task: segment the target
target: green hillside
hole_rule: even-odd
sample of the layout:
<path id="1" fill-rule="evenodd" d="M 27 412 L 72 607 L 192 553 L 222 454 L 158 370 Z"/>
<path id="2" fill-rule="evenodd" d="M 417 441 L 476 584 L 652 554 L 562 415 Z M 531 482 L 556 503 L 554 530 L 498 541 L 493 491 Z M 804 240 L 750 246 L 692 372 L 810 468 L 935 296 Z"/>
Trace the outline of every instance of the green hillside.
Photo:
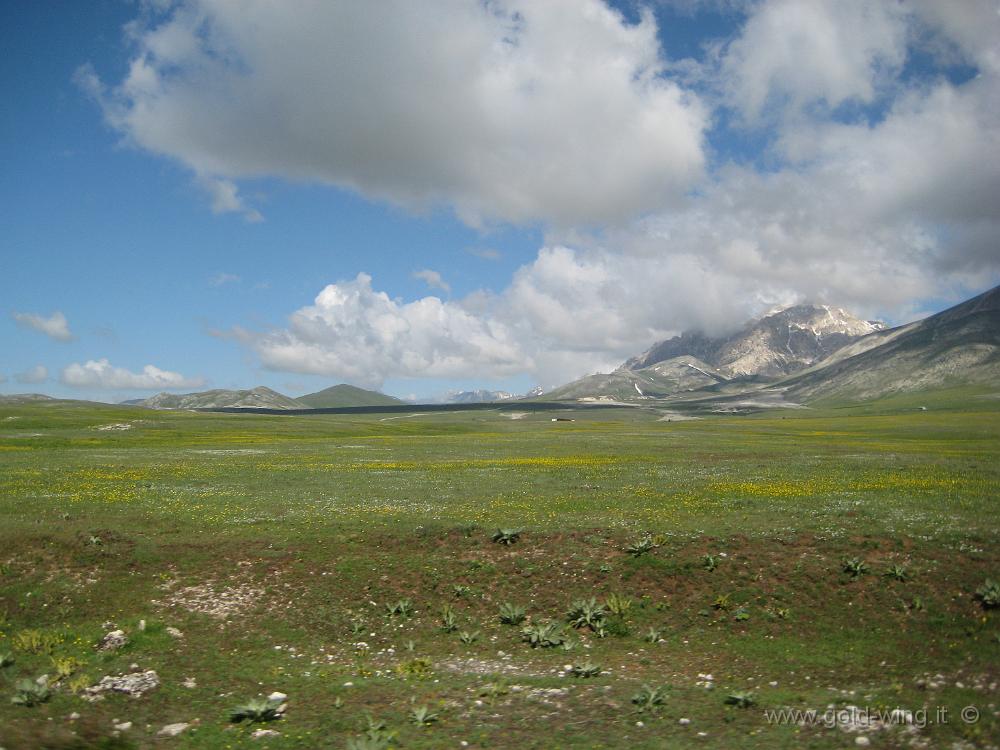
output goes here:
<path id="1" fill-rule="evenodd" d="M 381 406 L 399 404 L 403 403 L 400 399 L 377 392 L 360 388 L 347 384 L 340 384 L 316 392 L 299 397 L 295 399 L 311 408 L 333 408 L 363 406 Z"/>

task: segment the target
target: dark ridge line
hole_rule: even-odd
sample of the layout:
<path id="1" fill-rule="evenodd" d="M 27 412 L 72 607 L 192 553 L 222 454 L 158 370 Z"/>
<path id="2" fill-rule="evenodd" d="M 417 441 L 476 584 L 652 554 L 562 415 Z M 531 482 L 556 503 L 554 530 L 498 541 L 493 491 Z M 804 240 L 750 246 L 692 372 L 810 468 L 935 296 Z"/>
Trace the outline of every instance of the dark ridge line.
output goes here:
<path id="1" fill-rule="evenodd" d="M 299 416 L 326 414 L 362 414 L 385 413 L 439 412 L 510 410 L 510 409 L 533 412 L 542 411 L 559 411 L 589 409 L 603 409 L 630 408 L 634 407 L 615 404 L 547 402 L 517 402 L 501 403 L 491 402 L 476 404 L 428 404 L 338 407 L 332 407 L 309 409 L 280 409 L 260 407 L 209 407 L 193 409 L 200 412 L 261 414 Z"/>

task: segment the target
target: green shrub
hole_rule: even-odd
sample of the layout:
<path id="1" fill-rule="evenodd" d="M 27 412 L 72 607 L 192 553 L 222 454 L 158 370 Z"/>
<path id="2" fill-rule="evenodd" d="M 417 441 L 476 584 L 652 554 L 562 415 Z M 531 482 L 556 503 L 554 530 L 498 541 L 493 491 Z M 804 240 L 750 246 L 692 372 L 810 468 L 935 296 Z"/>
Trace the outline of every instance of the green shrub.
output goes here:
<path id="1" fill-rule="evenodd" d="M 842 567 L 843 572 L 848 573 L 852 579 L 856 579 L 868 572 L 867 562 L 859 558 L 851 558 L 843 562 Z"/>
<path id="2" fill-rule="evenodd" d="M 754 693 L 750 691 L 734 691 L 725 698 L 725 704 L 729 705 L 733 705 L 740 708 L 749 708 L 755 705 L 756 701 Z"/>
<path id="3" fill-rule="evenodd" d="M 569 672 L 575 677 L 586 679 L 598 676 L 602 670 L 600 666 L 588 661 L 581 664 L 574 664 Z"/>
<path id="4" fill-rule="evenodd" d="M 518 541 L 522 532 L 522 529 L 509 529 L 501 528 L 496 530 L 492 537 L 492 542 L 507 546 L 512 545 Z"/>
<path id="5" fill-rule="evenodd" d="M 1000 584 L 991 579 L 986 579 L 982 586 L 977 589 L 975 596 L 980 603 L 983 609 L 991 609 L 1000 607 Z"/>
<path id="6" fill-rule="evenodd" d="M 551 621 L 540 623 L 531 623 L 524 627 L 521 632 L 523 641 L 527 643 L 533 648 L 551 648 L 563 645 L 566 641 L 565 628 L 559 623 Z"/>
<path id="7" fill-rule="evenodd" d="M 632 605 L 632 600 L 626 596 L 616 593 L 611 593 L 606 597 L 604 605 L 609 612 L 616 616 L 623 617 L 627 615 Z"/>
<path id="8" fill-rule="evenodd" d="M 626 552 L 636 558 L 640 557 L 648 553 L 654 549 L 656 545 L 651 537 L 647 535 L 638 540 L 633 542 L 625 548 Z"/>
<path id="9" fill-rule="evenodd" d="M 425 658 L 420 657 L 399 663 L 396 668 L 396 673 L 400 676 L 406 678 L 426 679 L 433 674 L 432 665 L 430 661 Z"/>
<path id="10" fill-rule="evenodd" d="M 385 607 L 388 616 L 412 617 L 414 610 L 411 600 L 406 598 L 393 603 L 387 603 Z"/>
<path id="11" fill-rule="evenodd" d="M 35 681 L 26 678 L 17 681 L 15 684 L 15 692 L 11 700 L 13 704 L 27 707 L 31 707 L 48 701 L 51 696 L 51 691 L 46 681 L 41 678 Z"/>
<path id="12" fill-rule="evenodd" d="M 502 624 L 511 625 L 520 625 L 526 618 L 526 611 L 524 607 L 509 603 L 502 603 L 499 608 L 499 619 Z"/>
<path id="13" fill-rule="evenodd" d="M 420 706 L 412 709 L 410 713 L 410 718 L 411 722 L 419 726 L 429 726 L 438 720 L 438 715 L 434 713 L 426 706 Z"/>
<path id="14" fill-rule="evenodd" d="M 641 689 L 631 697 L 631 702 L 638 707 L 639 712 L 646 711 L 651 711 L 661 706 L 665 703 L 666 695 L 664 687 L 654 688 L 644 684 Z"/>
<path id="15" fill-rule="evenodd" d="M 903 582 L 909 580 L 910 576 L 908 570 L 904 565 L 896 564 L 891 564 L 885 572 L 884 576 L 896 581 Z"/>
<path id="16" fill-rule="evenodd" d="M 606 619 L 606 611 L 603 605 L 599 604 L 595 598 L 573 601 L 566 615 L 568 623 L 577 629 L 586 627 L 595 632 L 600 629 Z"/>
<path id="17" fill-rule="evenodd" d="M 441 618 L 441 628 L 444 632 L 449 633 L 456 631 L 458 627 L 457 620 L 454 610 L 450 605 L 446 604 L 442 609 Z"/>
<path id="18" fill-rule="evenodd" d="M 284 700 L 267 698 L 255 698 L 242 705 L 231 710 L 229 718 L 232 723 L 240 723 L 244 721 L 255 723 L 274 721 L 281 718 L 281 707 Z"/>

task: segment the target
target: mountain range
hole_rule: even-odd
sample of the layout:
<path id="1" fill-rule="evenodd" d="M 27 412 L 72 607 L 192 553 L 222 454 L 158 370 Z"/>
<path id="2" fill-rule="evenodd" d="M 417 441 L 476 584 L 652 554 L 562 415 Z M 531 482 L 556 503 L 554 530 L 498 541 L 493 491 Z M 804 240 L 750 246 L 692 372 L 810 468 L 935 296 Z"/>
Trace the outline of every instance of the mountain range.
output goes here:
<path id="1" fill-rule="evenodd" d="M 894 394 L 963 385 L 1000 386 L 1000 286 L 923 320 L 891 328 L 880 322 L 861 319 L 842 309 L 823 305 L 798 305 L 772 311 L 721 337 L 693 330 L 657 343 L 609 373 L 590 375 L 543 393 L 538 387 L 521 397 L 504 391 L 475 390 L 449 393 L 443 402 L 462 404 L 503 403 L 531 400 L 662 405 L 672 407 L 684 403 L 723 407 L 740 401 L 774 405 L 800 405 L 823 399 L 863 401 Z M 163 393 L 122 403 L 160 409 L 261 408 L 285 410 L 396 405 L 407 403 L 391 396 L 342 383 L 295 399 L 263 386 L 245 390 L 213 390 L 184 394 Z M 3 403 L 49 399 L 39 394 L 0 396 Z"/>
<path id="2" fill-rule="evenodd" d="M 125 403 L 159 409 L 256 408 L 281 409 L 287 410 L 321 408 L 333 408 L 363 406 L 380 406 L 404 403 L 398 399 L 375 391 L 370 391 L 346 384 L 340 384 L 320 391 L 295 398 L 289 397 L 264 386 L 246 390 L 231 390 L 219 389 L 186 394 L 159 393 L 149 398 L 132 400 Z"/>
<path id="3" fill-rule="evenodd" d="M 714 337 L 698 332 L 689 332 L 658 343 L 610 373 L 590 375 L 546 393 L 544 399 L 638 403 L 661 399 L 691 399 L 750 394 L 793 402 L 832 398 L 861 401 L 893 393 L 968 384 L 1000 384 L 1000 286 L 923 320 L 890 329 L 878 321 L 863 320 L 840 308 L 818 305 L 798 305 L 770 312 L 726 336 Z"/>

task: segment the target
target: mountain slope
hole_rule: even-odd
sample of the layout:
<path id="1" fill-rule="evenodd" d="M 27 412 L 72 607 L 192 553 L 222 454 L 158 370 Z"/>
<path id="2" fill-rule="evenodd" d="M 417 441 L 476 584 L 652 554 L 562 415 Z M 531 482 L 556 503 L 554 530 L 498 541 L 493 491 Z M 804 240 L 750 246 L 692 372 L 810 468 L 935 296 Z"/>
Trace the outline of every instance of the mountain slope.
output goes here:
<path id="1" fill-rule="evenodd" d="M 820 398 L 840 398 L 864 400 L 895 393 L 969 384 L 1000 385 L 1000 286 L 985 293 L 923 320 L 893 329 L 873 333 L 806 371 L 794 375 L 773 386 L 795 400 L 814 400 Z"/>
<path id="2" fill-rule="evenodd" d="M 307 408 L 304 404 L 266 387 L 262 386 L 247 390 L 229 390 L 219 389 L 186 394 L 175 394 L 161 393 L 139 402 L 141 406 L 160 409 L 188 409 L 229 407 L 250 408 L 294 409 Z"/>
<path id="3" fill-rule="evenodd" d="M 642 354 L 627 361 L 622 367 L 629 370 L 641 370 L 662 361 L 685 357 L 697 357 L 727 378 L 754 376 L 777 378 L 799 371 L 826 358 L 842 347 L 864 336 L 882 329 L 884 324 L 859 319 L 842 309 L 827 306 L 795 305 L 752 321 L 730 336 L 714 338 L 698 332 L 686 332 L 680 336 L 660 342 Z"/>
<path id="4" fill-rule="evenodd" d="M 633 370 L 622 367 L 609 374 L 593 374 L 543 394 L 545 400 L 597 399 L 633 402 L 653 398 L 662 398 L 682 392 L 700 389 L 727 380 L 706 363 L 694 356 L 684 356 L 656 363 L 648 368 Z"/>
<path id="5" fill-rule="evenodd" d="M 401 400 L 375 391 L 366 390 L 347 384 L 339 384 L 317 392 L 298 397 L 296 400 L 306 408 L 334 408 L 360 406 L 383 406 L 403 403 Z"/>

